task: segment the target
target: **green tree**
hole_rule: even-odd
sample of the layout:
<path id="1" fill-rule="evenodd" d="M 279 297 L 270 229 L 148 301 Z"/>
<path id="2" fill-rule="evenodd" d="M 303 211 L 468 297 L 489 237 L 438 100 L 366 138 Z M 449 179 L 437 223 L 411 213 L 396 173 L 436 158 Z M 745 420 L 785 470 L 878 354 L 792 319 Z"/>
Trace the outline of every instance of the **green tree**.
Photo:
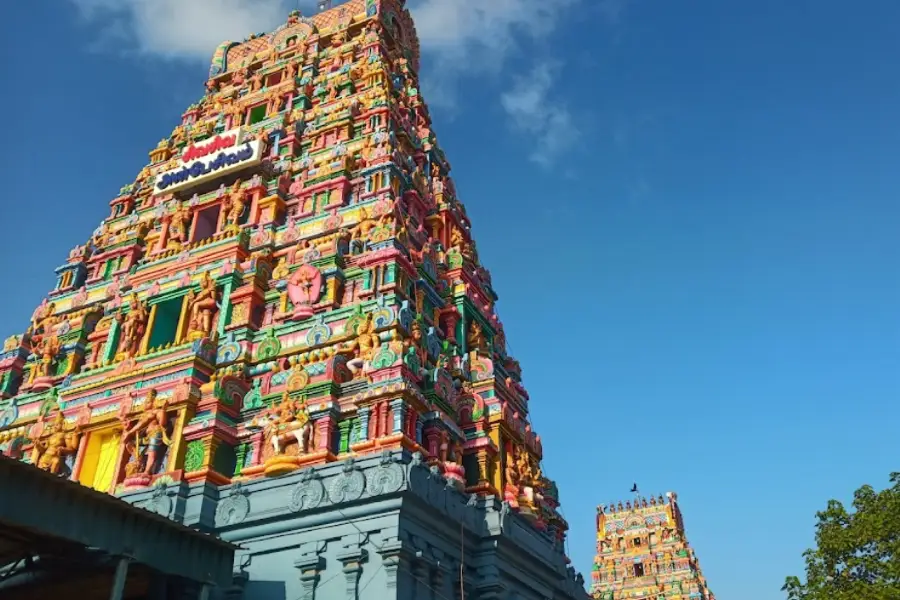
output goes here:
<path id="1" fill-rule="evenodd" d="M 867 484 L 855 492 L 851 512 L 839 502 L 831 499 L 825 511 L 817 513 L 816 548 L 804 552 L 806 567 L 806 581 L 802 582 L 798 577 L 788 577 L 783 588 L 790 600 L 900 600 L 900 472 L 890 475 L 891 487 L 879 492 Z"/>

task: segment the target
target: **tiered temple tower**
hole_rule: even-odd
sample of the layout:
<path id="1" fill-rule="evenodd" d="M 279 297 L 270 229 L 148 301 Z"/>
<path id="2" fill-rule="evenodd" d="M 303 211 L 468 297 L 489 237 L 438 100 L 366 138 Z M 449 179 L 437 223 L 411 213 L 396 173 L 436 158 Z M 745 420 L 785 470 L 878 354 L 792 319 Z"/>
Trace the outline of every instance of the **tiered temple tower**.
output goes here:
<path id="1" fill-rule="evenodd" d="M 598 507 L 597 524 L 597 551 L 592 574 L 592 595 L 599 600 L 716 600 L 710 591 L 700 569 L 699 561 L 687 541 L 676 494 L 669 493 L 664 497 L 638 498 L 633 502 L 612 504 Z"/>
<path id="2" fill-rule="evenodd" d="M 418 86 L 419 46 L 405 0 L 352 0 L 309 18 L 296 12 L 276 31 L 222 44 L 215 53 L 204 96 L 188 108 L 173 131 L 149 153 L 149 161 L 113 200 L 104 222 L 56 270 L 56 286 L 35 311 L 27 330 L 6 340 L 0 363 L 0 448 L 6 454 L 242 544 L 235 581 L 253 591 L 248 597 L 268 597 L 275 584 L 290 599 L 316 590 L 316 598 L 342 597 L 351 591 L 424 598 L 427 589 L 451 598 L 463 586 L 489 599 L 509 588 L 524 597 L 583 598 L 584 590 L 562 551 L 567 525 L 559 513 L 556 485 L 541 472 L 542 444 L 529 422 L 529 401 L 518 362 L 508 354 L 489 272 L 481 265 L 468 218 L 450 175 L 450 164 L 438 144 Z"/>

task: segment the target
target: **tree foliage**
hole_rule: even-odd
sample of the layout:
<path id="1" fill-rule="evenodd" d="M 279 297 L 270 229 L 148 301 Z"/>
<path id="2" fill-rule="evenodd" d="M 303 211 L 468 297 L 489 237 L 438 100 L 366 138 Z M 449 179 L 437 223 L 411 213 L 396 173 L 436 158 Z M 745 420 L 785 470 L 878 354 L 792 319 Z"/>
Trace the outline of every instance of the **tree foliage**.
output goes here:
<path id="1" fill-rule="evenodd" d="M 788 577 L 783 588 L 790 600 L 900 600 L 900 473 L 893 473 L 890 478 L 892 486 L 878 493 L 868 484 L 855 491 L 851 512 L 839 502 L 832 499 L 825 510 L 817 513 L 816 548 L 804 552 L 806 567 L 806 581 L 802 582 L 798 577 Z"/>

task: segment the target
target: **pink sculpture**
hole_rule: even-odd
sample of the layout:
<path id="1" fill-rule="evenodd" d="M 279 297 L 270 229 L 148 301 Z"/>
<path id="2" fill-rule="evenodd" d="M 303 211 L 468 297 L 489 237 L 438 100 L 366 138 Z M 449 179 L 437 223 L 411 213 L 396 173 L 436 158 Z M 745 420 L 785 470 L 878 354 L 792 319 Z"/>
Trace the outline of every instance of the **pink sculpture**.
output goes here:
<path id="1" fill-rule="evenodd" d="M 314 311 L 312 305 L 319 300 L 322 290 L 322 284 L 323 280 L 321 272 L 314 265 L 304 264 L 292 274 L 288 281 L 287 291 L 291 302 L 294 307 L 293 318 L 298 320 L 305 319 L 313 315 Z"/>

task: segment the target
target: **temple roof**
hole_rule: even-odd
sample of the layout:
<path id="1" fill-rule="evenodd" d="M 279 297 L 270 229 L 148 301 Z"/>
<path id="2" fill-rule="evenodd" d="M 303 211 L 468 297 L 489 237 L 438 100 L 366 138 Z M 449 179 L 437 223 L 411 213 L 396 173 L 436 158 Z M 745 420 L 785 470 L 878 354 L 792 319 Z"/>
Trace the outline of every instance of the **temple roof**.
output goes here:
<path id="1" fill-rule="evenodd" d="M 108 495 L 10 458 L 0 455 L 0 479 L 3 483 L 3 491 L 0 495 L 0 566 L 11 563 L 41 547 L 57 548 L 61 545 L 95 549 L 111 557 L 126 557 L 162 573 L 199 582 L 228 586 L 232 580 L 234 545 Z"/>

